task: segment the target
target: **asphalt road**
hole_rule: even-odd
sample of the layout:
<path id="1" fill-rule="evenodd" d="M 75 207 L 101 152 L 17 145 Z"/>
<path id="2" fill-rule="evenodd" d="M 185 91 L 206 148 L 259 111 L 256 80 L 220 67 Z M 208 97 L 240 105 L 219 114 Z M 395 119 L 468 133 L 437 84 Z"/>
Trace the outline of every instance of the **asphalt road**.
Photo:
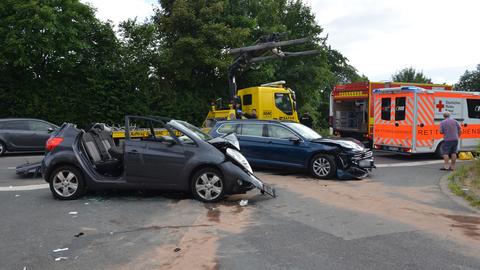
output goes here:
<path id="1" fill-rule="evenodd" d="M 280 197 L 274 199 L 260 195 L 255 191 L 231 197 L 223 203 L 206 204 L 195 201 L 183 194 L 142 193 L 138 191 L 91 194 L 77 201 L 58 201 L 53 199 L 48 189 L 40 187 L 34 190 L 21 191 L 19 186 L 44 184 L 43 179 L 17 177 L 12 168 L 26 161 L 33 162 L 43 158 L 35 155 L 23 156 L 17 155 L 0 158 L 0 214 L 2 218 L 0 234 L 0 269 L 480 269 L 480 216 L 454 202 L 441 192 L 437 182 L 446 173 L 439 170 L 440 165 L 429 156 L 411 157 L 376 154 L 377 164 L 381 164 L 368 179 L 357 181 L 333 181 L 315 180 L 302 173 L 288 172 L 274 173 L 270 171 L 257 173 L 259 177 L 276 187 Z M 248 205 L 244 207 L 237 205 L 240 199 L 248 199 Z"/>

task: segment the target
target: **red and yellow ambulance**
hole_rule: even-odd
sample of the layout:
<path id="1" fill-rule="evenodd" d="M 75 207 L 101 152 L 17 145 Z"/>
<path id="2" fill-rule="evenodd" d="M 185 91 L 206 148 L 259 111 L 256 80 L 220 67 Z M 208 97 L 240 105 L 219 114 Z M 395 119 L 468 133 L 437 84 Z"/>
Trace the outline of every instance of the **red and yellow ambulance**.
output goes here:
<path id="1" fill-rule="evenodd" d="M 452 85 L 436 84 L 417 84 L 398 82 L 358 82 L 349 84 L 337 85 L 333 90 L 330 99 L 330 124 L 333 134 L 339 135 L 343 137 L 352 137 L 364 141 L 372 142 L 373 134 L 374 121 L 373 108 L 373 96 L 372 94 L 374 89 L 408 86 L 415 86 L 433 90 L 452 90 Z"/>
<path id="2" fill-rule="evenodd" d="M 480 92 L 443 91 L 439 90 L 431 90 L 413 86 L 401 87 L 377 89 L 373 93 L 374 115 L 374 122 L 373 141 L 375 149 L 407 153 L 440 153 L 443 136 L 439 130 L 439 125 L 443 119 L 443 113 L 448 111 L 454 119 L 458 121 L 462 128 L 462 134 L 459 143 L 459 151 L 475 151 L 480 143 Z"/>

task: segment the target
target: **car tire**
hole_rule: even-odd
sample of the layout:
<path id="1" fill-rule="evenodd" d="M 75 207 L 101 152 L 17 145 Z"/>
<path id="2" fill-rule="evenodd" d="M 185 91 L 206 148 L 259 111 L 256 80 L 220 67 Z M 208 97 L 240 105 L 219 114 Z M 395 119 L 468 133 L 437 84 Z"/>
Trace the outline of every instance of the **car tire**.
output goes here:
<path id="1" fill-rule="evenodd" d="M 54 198 L 61 200 L 74 200 L 78 198 L 84 194 L 86 188 L 84 178 L 80 171 L 76 168 L 72 166 L 62 166 L 55 169 L 50 175 L 48 180 L 49 180 L 50 189 L 52 193 Z"/>
<path id="2" fill-rule="evenodd" d="M 317 154 L 311 159 L 310 166 L 310 172 L 314 177 L 322 179 L 330 179 L 336 176 L 337 166 L 335 160 L 331 155 L 323 154 Z"/>
<path id="3" fill-rule="evenodd" d="M 220 200 L 225 196 L 225 192 L 226 188 L 225 181 L 220 171 L 214 168 L 205 168 L 198 171 L 194 174 L 191 180 L 191 190 L 193 197 L 197 200 L 204 202 L 216 202 Z"/>
<path id="4" fill-rule="evenodd" d="M 7 149 L 5 144 L 1 141 L 0 142 L 0 156 L 2 156 L 6 153 Z"/>

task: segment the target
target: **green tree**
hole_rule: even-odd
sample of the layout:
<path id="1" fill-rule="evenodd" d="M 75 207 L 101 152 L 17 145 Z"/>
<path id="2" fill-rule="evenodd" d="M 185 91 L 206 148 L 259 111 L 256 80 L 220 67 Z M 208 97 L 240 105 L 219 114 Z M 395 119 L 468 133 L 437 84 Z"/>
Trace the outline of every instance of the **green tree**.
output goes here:
<path id="1" fill-rule="evenodd" d="M 110 25 L 99 21 L 95 18 L 93 9 L 75 0 L 57 0 L 43 1 L 27 0 L 23 1 L 5 0 L 0 3 L 0 38 L 3 42 L 0 48 L 0 105 L 0 117 L 34 117 L 43 118 L 58 123 L 70 121 L 82 124 L 93 119 L 106 120 L 111 117 L 115 102 L 109 102 L 111 97 L 115 97 L 114 84 L 118 77 L 114 70 L 118 69 L 117 62 L 118 43 Z"/>
<path id="2" fill-rule="evenodd" d="M 477 64 L 477 69 L 472 71 L 466 70 L 464 74 L 460 77 L 459 82 L 455 85 L 455 89 L 457 90 L 468 91 L 480 91 L 480 63 L 478 66 Z"/>
<path id="3" fill-rule="evenodd" d="M 425 76 L 422 71 L 417 71 L 413 68 L 411 67 L 409 68 L 405 68 L 393 75 L 392 76 L 392 81 L 397 82 L 420 83 L 432 83 L 431 79 Z"/>

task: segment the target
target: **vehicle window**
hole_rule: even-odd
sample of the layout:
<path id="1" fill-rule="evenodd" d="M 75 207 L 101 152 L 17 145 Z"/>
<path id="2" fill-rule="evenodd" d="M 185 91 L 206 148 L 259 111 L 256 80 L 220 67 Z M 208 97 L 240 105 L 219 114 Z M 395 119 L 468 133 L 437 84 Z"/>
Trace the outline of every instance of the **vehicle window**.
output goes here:
<path id="1" fill-rule="evenodd" d="M 155 141 L 154 130 L 154 128 L 151 120 L 139 118 L 130 118 L 129 121 L 130 136 L 130 140 L 141 141 L 141 140 L 150 141 Z M 168 135 L 168 132 L 165 134 Z"/>
<path id="2" fill-rule="evenodd" d="M 480 119 L 480 99 L 467 99 L 468 115 L 469 118 L 473 118 Z"/>
<path id="3" fill-rule="evenodd" d="M 249 136 L 262 136 L 263 132 L 263 125 L 261 124 L 243 124 L 241 130 L 240 135 Z"/>
<path id="4" fill-rule="evenodd" d="M 289 94 L 285 93 L 275 93 L 275 103 L 276 107 L 286 114 L 288 115 L 292 115 L 293 114 L 293 110 L 291 100 Z"/>
<path id="5" fill-rule="evenodd" d="M 391 119 L 391 99 L 389 98 L 382 98 L 381 103 L 381 119 L 386 121 L 390 121 Z"/>
<path id="6" fill-rule="evenodd" d="M 302 124 L 298 123 L 290 122 L 286 122 L 285 125 L 287 125 L 290 129 L 294 130 L 297 134 L 301 134 L 302 137 L 308 140 L 313 140 L 320 139 L 323 137 L 317 133 L 317 132 L 306 126 Z"/>
<path id="7" fill-rule="evenodd" d="M 292 137 L 297 137 L 296 135 L 289 130 L 283 127 L 276 125 L 268 125 L 268 137 L 276 138 L 281 139 L 288 139 Z"/>
<path id="8" fill-rule="evenodd" d="M 250 94 L 246 95 L 245 95 L 241 98 L 243 99 L 242 102 L 243 100 L 242 104 L 245 105 L 251 105 L 252 103 L 252 95 Z"/>
<path id="9" fill-rule="evenodd" d="M 30 130 L 30 128 L 27 121 L 11 121 L 4 124 L 4 129 L 13 130 L 21 130 L 25 131 Z"/>
<path id="10" fill-rule="evenodd" d="M 232 123 L 224 123 L 218 130 L 217 129 L 218 133 L 226 134 L 234 132 L 236 132 L 236 129 L 237 125 Z"/>
<path id="11" fill-rule="evenodd" d="M 38 121 L 27 121 L 29 122 L 30 130 L 39 131 L 46 131 L 50 128 L 52 127 L 52 126 L 46 123 Z"/>
<path id="12" fill-rule="evenodd" d="M 181 131 L 173 127 L 170 127 L 175 136 L 177 137 L 179 141 L 181 141 L 183 144 L 196 145 L 195 141 L 192 138 L 185 134 Z"/>
<path id="13" fill-rule="evenodd" d="M 395 100 L 395 121 L 401 121 L 405 120 L 405 113 L 406 97 L 397 97 Z"/>

